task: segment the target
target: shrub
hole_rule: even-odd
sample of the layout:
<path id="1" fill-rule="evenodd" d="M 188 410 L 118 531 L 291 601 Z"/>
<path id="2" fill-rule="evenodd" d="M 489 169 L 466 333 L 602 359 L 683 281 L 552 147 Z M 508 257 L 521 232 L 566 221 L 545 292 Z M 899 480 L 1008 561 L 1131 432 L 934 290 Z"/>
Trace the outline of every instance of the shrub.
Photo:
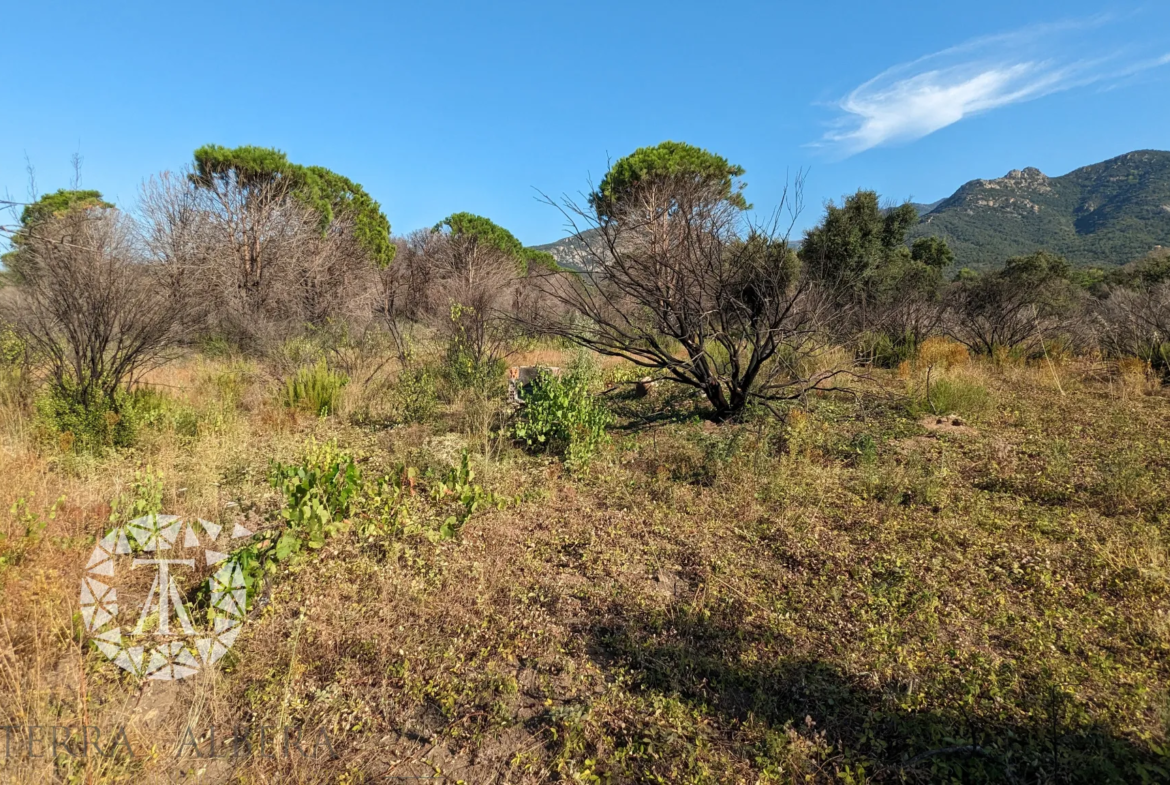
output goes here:
<path id="1" fill-rule="evenodd" d="M 302 408 L 321 416 L 336 412 L 339 403 L 342 388 L 349 382 L 345 375 L 329 370 L 324 361 L 319 361 L 314 365 L 300 368 L 284 383 L 281 396 L 282 403 L 289 409 Z"/>
<path id="2" fill-rule="evenodd" d="M 0 366 L 14 366 L 20 364 L 27 352 L 27 346 L 15 330 L 9 325 L 0 323 Z"/>
<path id="3" fill-rule="evenodd" d="M 447 380 L 455 390 L 464 390 L 468 389 L 485 390 L 502 378 L 505 368 L 503 359 L 484 358 L 478 356 L 464 341 L 452 340 L 448 345 L 445 357 L 445 367 Z"/>
<path id="4" fill-rule="evenodd" d="M 198 387 L 201 398 L 209 397 L 220 403 L 224 408 L 234 410 L 243 404 L 245 394 L 255 375 L 255 368 L 249 363 L 236 358 L 224 364 L 217 364 L 205 368 L 198 381 Z"/>
<path id="5" fill-rule="evenodd" d="M 288 375 L 295 373 L 302 368 L 314 366 L 324 361 L 324 353 L 316 341 L 308 335 L 298 335 L 286 339 L 266 354 L 266 358 L 277 373 Z"/>
<path id="6" fill-rule="evenodd" d="M 422 423 L 430 421 L 434 416 L 438 406 L 436 373 L 428 367 L 403 368 L 389 394 L 393 419 L 401 423 Z"/>
<path id="7" fill-rule="evenodd" d="M 916 344 L 913 334 L 897 335 L 892 335 L 885 332 L 866 332 L 858 335 L 858 358 L 877 367 L 892 368 L 914 357 L 916 352 Z"/>
<path id="8" fill-rule="evenodd" d="M 174 266 L 144 254 L 146 249 L 133 219 L 111 208 L 83 206 L 36 220 L 36 232 L 22 225 L 18 253 L 20 272 L 11 296 L 4 298 L 3 307 L 20 339 L 35 355 L 55 392 L 47 399 L 50 419 L 66 419 L 83 432 L 99 435 L 115 430 L 116 421 L 104 427 L 99 421 L 109 413 L 122 414 L 121 396 L 139 374 L 164 360 L 186 335 L 195 311 L 195 299 Z"/>
<path id="9" fill-rule="evenodd" d="M 100 453 L 111 448 L 132 446 L 137 434 L 137 423 L 133 406 L 133 395 L 120 389 L 112 395 L 98 395 L 87 404 L 72 385 L 51 386 L 36 400 L 36 422 L 42 432 L 56 438 L 63 452 Z"/>
<path id="10" fill-rule="evenodd" d="M 219 334 L 207 334 L 199 337 L 197 344 L 200 354 L 209 359 L 227 359 L 240 354 L 239 345 L 230 337 Z"/>
<path id="11" fill-rule="evenodd" d="M 946 369 L 965 365 L 970 362 L 970 356 L 968 348 L 961 343 L 939 336 L 934 336 L 927 339 L 919 346 L 914 362 L 918 368 L 937 367 Z"/>
<path id="12" fill-rule="evenodd" d="M 8 325 L 0 323 L 0 405 L 15 406 L 23 406 L 27 401 L 31 390 L 30 377 L 28 370 L 28 350 L 26 345 L 16 332 Z"/>
<path id="13" fill-rule="evenodd" d="M 991 400 L 987 389 L 981 385 L 961 379 L 943 377 L 926 380 L 922 388 L 913 390 L 910 408 L 914 415 L 929 414 L 960 414 L 969 416 L 982 414 L 991 406 Z"/>
<path id="14" fill-rule="evenodd" d="M 598 377 L 596 366 L 584 360 L 576 360 L 562 378 L 546 370 L 542 371 L 524 394 L 525 406 L 514 429 L 515 436 L 531 448 L 538 450 L 548 450 L 563 457 L 571 471 L 580 471 L 586 467 L 599 447 L 608 439 L 606 429 L 613 419 L 610 413 L 590 392 L 591 382 Z"/>
<path id="15" fill-rule="evenodd" d="M 1145 363 L 1151 372 L 1165 379 L 1170 380 L 1170 341 L 1158 343 L 1150 343 L 1139 349 L 1138 358 Z"/>

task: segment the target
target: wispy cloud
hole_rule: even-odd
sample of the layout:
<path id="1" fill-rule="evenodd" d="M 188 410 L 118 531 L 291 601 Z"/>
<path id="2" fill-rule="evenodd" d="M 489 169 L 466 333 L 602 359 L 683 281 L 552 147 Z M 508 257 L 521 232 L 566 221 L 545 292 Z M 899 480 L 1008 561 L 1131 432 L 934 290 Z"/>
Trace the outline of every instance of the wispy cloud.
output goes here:
<path id="1" fill-rule="evenodd" d="M 916 140 L 970 116 L 1089 84 L 1108 83 L 1170 63 L 1170 55 L 1137 57 L 1131 50 L 1105 51 L 1092 47 L 1092 31 L 1113 21 L 1105 16 L 1035 27 L 976 39 L 892 68 L 865 82 L 834 105 L 843 113 L 817 145 L 847 156 L 884 144 Z"/>

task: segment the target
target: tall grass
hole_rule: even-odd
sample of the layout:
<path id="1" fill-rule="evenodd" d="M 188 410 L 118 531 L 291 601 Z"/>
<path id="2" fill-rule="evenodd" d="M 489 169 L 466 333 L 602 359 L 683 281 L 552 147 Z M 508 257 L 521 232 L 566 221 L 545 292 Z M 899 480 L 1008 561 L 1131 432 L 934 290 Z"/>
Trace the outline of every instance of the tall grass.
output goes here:
<path id="1" fill-rule="evenodd" d="M 345 375 L 331 371 L 322 359 L 313 365 L 300 367 L 291 376 L 286 379 L 281 390 L 281 401 L 286 408 L 307 410 L 322 417 L 337 412 L 340 401 L 342 388 L 350 381 Z"/>

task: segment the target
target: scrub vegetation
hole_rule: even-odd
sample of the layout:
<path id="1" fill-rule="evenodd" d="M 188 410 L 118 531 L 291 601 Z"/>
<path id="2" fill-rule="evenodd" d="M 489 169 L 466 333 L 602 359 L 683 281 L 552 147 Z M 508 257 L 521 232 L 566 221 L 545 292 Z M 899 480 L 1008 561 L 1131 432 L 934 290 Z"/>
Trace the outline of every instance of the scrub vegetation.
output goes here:
<path id="1" fill-rule="evenodd" d="M 462 212 L 406 237 L 392 237 L 377 205 L 353 181 L 257 148 L 202 148 L 189 174 L 155 178 L 132 216 L 85 192 L 48 196 L 11 240 L 0 347 L 0 724 L 15 729 L 2 782 L 374 783 L 429 776 L 440 782 L 1155 783 L 1170 781 L 1170 331 L 1170 287 L 1160 255 L 1092 281 L 1048 252 L 1010 259 L 997 269 L 948 281 L 946 243 L 911 239 L 912 216 L 864 191 L 828 211 L 797 252 L 779 223 L 752 224 L 737 165 L 694 147 L 670 143 L 622 158 L 586 205 L 561 205 L 581 223 L 581 269 L 563 270 L 487 219 Z M 220 663 L 182 681 L 145 681 L 117 668 L 91 644 L 81 620 L 77 589 L 94 545 L 112 525 L 158 510 L 249 529 L 233 553 L 245 571 L 248 621 Z M 125 728 L 127 746 L 78 755 L 78 732 Z M 304 751 L 258 747 L 260 732 L 301 734 Z M 253 755 L 230 756 L 228 739 L 249 738 Z M 137 315 L 142 302 L 175 306 Z M 322 732 L 330 753 L 312 757 Z"/>

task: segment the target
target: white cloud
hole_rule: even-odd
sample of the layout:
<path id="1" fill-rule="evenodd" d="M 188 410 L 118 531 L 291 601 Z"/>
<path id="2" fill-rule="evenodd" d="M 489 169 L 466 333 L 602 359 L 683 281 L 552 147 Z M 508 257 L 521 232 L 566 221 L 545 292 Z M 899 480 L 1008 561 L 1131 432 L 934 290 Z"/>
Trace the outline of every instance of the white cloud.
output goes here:
<path id="1" fill-rule="evenodd" d="M 1035 27 L 996 36 L 980 38 L 892 68 L 859 86 L 835 105 L 844 113 L 816 146 L 828 147 L 848 156 L 884 144 L 916 140 L 970 116 L 1080 86 L 1117 79 L 1170 63 L 1170 54 L 1140 61 L 1122 52 L 1070 59 L 1060 56 L 1062 51 L 1092 52 L 1076 35 L 1111 21 L 1104 16 L 1088 20 Z"/>

